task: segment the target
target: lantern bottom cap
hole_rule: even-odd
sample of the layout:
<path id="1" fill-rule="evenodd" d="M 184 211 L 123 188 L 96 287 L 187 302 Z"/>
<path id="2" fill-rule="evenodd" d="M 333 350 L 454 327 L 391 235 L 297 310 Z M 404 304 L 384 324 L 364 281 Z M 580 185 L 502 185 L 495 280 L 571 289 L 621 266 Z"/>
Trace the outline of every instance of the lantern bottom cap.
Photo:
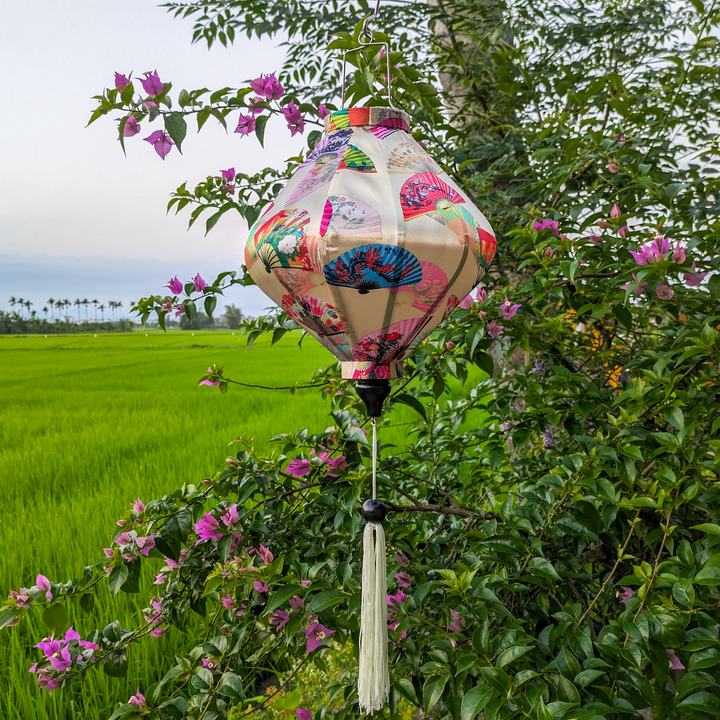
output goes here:
<path id="1" fill-rule="evenodd" d="M 356 361 L 351 362 L 341 362 L 342 379 L 352 379 L 357 380 L 366 379 L 387 380 L 403 377 L 403 362 L 393 362 L 386 365 L 380 365 L 372 362 Z"/>

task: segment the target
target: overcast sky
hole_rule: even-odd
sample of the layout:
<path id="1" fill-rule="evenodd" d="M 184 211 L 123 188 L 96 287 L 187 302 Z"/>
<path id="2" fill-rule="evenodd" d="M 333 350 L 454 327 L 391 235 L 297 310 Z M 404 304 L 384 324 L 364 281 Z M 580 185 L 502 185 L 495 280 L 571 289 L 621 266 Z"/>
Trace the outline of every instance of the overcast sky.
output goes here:
<path id="1" fill-rule="evenodd" d="M 280 119 L 269 122 L 264 149 L 252 138 L 229 133 L 211 119 L 199 135 L 192 120 L 181 156 L 175 148 L 163 162 L 142 138 L 163 125 L 143 123 L 141 133 L 127 141 L 128 158 L 124 157 L 116 138 L 116 124 L 107 118 L 85 127 L 96 102 L 91 97 L 114 85 L 114 71 L 136 76 L 156 68 L 162 81 L 173 83 L 173 95 L 181 89 L 238 87 L 258 75 L 278 70 L 284 55 L 278 41 L 240 39 L 231 49 L 191 44 L 192 21 L 174 19 L 151 0 L 26 0 L 4 4 L 0 16 L 0 91 L 4 100 L 0 121 L 0 309 L 8 309 L 10 295 L 31 299 L 39 311 L 49 296 L 123 301 L 125 305 L 143 295 L 159 292 L 172 274 L 187 279 L 198 270 L 205 276 L 240 267 L 247 228 L 240 215 L 226 215 L 205 239 L 201 225 L 187 231 L 187 215 L 165 215 L 170 192 L 187 179 L 189 186 L 228 167 L 251 172 L 266 166 L 278 166 L 304 146 L 304 138 L 291 138 Z M 254 288 L 236 290 L 230 298 L 247 312 L 257 313 L 270 302 Z"/>

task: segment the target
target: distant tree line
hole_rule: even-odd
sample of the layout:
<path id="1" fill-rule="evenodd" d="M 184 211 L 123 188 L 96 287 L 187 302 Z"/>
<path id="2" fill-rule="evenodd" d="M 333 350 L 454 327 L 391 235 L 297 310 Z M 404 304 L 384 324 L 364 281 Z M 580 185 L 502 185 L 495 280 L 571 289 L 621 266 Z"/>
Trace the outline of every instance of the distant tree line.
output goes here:
<path id="1" fill-rule="evenodd" d="M 131 320 L 123 319 L 112 321 L 108 320 L 99 322 L 85 321 L 80 323 L 63 319 L 52 322 L 42 318 L 34 317 L 25 318 L 16 312 L 10 312 L 0 311 L 0 335 L 9 334 L 64 334 L 68 333 L 129 332 L 133 330 L 135 325 Z"/>
<path id="2" fill-rule="evenodd" d="M 49 298 L 41 310 L 46 321 L 49 319 L 54 322 L 56 318 L 56 312 L 59 319 L 65 322 L 71 322 L 71 316 L 66 311 L 74 305 L 76 309 L 77 323 L 83 322 L 81 311 L 84 307 L 84 322 L 90 322 L 88 315 L 88 309 L 91 304 L 94 308 L 94 315 L 91 322 L 106 322 L 105 313 L 109 314 L 108 320 L 115 321 L 121 319 L 120 310 L 123 306 L 122 301 L 108 301 L 107 304 L 101 303 L 96 299 L 91 300 L 78 298 L 74 300 Z M 11 308 L 23 319 L 34 319 L 38 317 L 38 311 L 33 309 L 34 302 L 12 296 L 9 301 Z"/>

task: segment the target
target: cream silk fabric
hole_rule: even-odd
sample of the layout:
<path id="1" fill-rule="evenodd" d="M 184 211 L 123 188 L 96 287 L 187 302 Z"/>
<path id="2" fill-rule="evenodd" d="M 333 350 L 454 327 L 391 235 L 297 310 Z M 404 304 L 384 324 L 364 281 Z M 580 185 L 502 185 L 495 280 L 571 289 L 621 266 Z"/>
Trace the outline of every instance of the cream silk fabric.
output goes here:
<path id="1" fill-rule="evenodd" d="M 386 379 L 402 375 L 402 361 L 477 284 L 495 255 L 495 239 L 489 222 L 410 135 L 407 114 L 386 108 L 354 108 L 333 113 L 325 119 L 325 136 L 251 229 L 245 252 L 246 264 L 257 286 L 341 360 L 344 378 Z"/>

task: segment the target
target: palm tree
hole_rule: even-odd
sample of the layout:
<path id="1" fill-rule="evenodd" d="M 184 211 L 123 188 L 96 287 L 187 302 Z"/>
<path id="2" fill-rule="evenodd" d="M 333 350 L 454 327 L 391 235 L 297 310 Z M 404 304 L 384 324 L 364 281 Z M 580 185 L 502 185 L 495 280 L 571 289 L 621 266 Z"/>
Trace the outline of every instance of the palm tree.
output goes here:
<path id="1" fill-rule="evenodd" d="M 37 312 L 34 310 L 32 310 L 30 314 L 32 319 L 36 319 Z"/>
<path id="2" fill-rule="evenodd" d="M 16 298 L 14 296 L 11 296 L 9 303 L 13 311 L 17 301 Z"/>
<path id="3" fill-rule="evenodd" d="M 20 308 L 20 314 L 21 318 L 25 316 L 23 312 L 24 308 L 24 304 L 25 302 L 23 298 L 18 298 L 17 300 L 17 304 Z"/>
<path id="4" fill-rule="evenodd" d="M 118 309 L 122 308 L 123 305 L 121 301 L 119 301 L 117 303 L 118 311 L 120 310 Z M 120 312 L 119 311 L 118 313 L 119 317 L 120 316 Z"/>
<path id="5" fill-rule="evenodd" d="M 33 304 L 31 301 L 27 300 L 25 303 L 25 306 L 30 316 L 30 311 L 31 307 Z M 34 315 L 34 310 L 33 313 Z"/>
<path id="6" fill-rule="evenodd" d="M 105 306 L 106 305 L 102 304 L 98 306 L 101 312 L 101 322 L 104 322 L 104 314 Z"/>
<path id="7" fill-rule="evenodd" d="M 48 310 L 47 306 L 44 306 L 42 309 L 43 312 L 45 316 L 45 320 L 47 321 L 47 318 Z"/>
<path id="8" fill-rule="evenodd" d="M 82 300 L 82 304 L 85 306 L 86 322 L 88 322 L 88 306 L 91 302 L 86 298 Z"/>
<path id="9" fill-rule="evenodd" d="M 54 321 L 54 305 L 55 301 L 53 298 L 49 298 L 47 302 L 47 303 L 50 307 L 52 312 L 52 318 Z M 47 315 L 47 310 L 48 309 L 44 308 L 44 312 L 45 310 Z"/>
<path id="10" fill-rule="evenodd" d="M 95 320 L 96 322 L 96 318 L 99 302 L 97 299 L 95 299 L 90 302 L 94 305 L 95 316 Z"/>
<path id="11" fill-rule="evenodd" d="M 81 321 L 80 314 L 80 307 L 82 303 L 82 301 L 78 298 L 77 297 L 74 303 L 74 304 L 78 309 L 78 323 L 82 322 Z"/>

